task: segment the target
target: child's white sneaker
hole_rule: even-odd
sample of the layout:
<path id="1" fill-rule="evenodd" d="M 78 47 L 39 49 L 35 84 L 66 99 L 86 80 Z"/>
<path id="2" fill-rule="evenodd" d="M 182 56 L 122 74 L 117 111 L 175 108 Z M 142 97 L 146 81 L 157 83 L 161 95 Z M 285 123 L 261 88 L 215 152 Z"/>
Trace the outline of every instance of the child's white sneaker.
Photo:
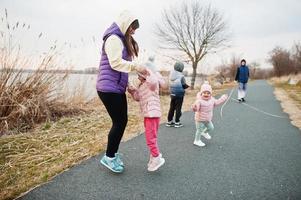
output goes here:
<path id="1" fill-rule="evenodd" d="M 161 154 L 159 156 L 155 157 L 153 157 L 148 167 L 148 171 L 152 172 L 157 170 L 165 163 L 165 159 L 163 158 Z"/>
<path id="2" fill-rule="evenodd" d="M 150 166 L 152 161 L 154 158 L 150 153 L 150 156 L 149 161 L 147 165 L 149 167 Z M 162 157 L 162 154 L 160 152 L 159 157 L 163 158 Z"/>
<path id="3" fill-rule="evenodd" d="M 208 141 L 209 140 L 211 139 L 211 135 L 210 137 L 209 133 L 205 132 L 206 133 L 201 133 L 201 136 L 205 137 Z"/>
<path id="4" fill-rule="evenodd" d="M 193 144 L 197 146 L 203 147 L 207 144 L 204 143 L 200 140 L 196 141 L 196 139 Z"/>

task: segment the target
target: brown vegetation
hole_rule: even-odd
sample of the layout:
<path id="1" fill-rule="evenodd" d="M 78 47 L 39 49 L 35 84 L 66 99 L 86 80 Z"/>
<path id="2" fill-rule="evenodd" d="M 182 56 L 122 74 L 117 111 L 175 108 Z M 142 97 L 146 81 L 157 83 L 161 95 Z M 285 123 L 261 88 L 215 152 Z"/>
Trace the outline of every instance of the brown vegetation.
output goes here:
<path id="1" fill-rule="evenodd" d="M 273 66 L 274 70 L 274 74 L 278 77 L 291 74 L 296 74 L 301 71 L 301 43 L 295 43 L 291 50 L 288 50 L 281 47 L 275 47 L 270 53 L 269 61 L 270 61 Z"/>
<path id="2" fill-rule="evenodd" d="M 288 113 L 292 124 L 297 127 L 301 130 L 301 74 L 298 75 L 284 76 L 283 76 L 279 78 L 273 78 L 271 79 L 271 83 L 275 86 L 275 90 L 274 92 L 278 100 L 281 101 L 281 105 L 284 111 L 284 112 Z M 291 79 L 292 80 L 296 80 L 295 84 L 290 84 Z"/>
<path id="3" fill-rule="evenodd" d="M 74 106 L 70 107 L 60 93 L 60 89 L 58 89 L 69 73 L 60 74 L 50 73 L 49 70 L 55 70 L 59 69 L 58 61 L 60 58 L 60 50 L 58 50 L 56 45 L 50 47 L 49 51 L 42 54 L 38 60 L 22 56 L 22 50 L 19 41 L 15 41 L 15 33 L 21 34 L 30 29 L 30 25 L 16 23 L 12 25 L 9 23 L 7 11 L 5 9 L 5 17 L 1 18 L 0 28 L 2 28 L 0 38 L 0 136 L 4 134 L 23 132 L 33 127 L 35 123 L 39 123 L 47 120 L 51 120 L 65 115 L 77 113 L 82 110 Z M 26 67 L 37 70 L 29 72 L 25 72 Z M 37 40 L 43 35 L 39 33 Z"/>

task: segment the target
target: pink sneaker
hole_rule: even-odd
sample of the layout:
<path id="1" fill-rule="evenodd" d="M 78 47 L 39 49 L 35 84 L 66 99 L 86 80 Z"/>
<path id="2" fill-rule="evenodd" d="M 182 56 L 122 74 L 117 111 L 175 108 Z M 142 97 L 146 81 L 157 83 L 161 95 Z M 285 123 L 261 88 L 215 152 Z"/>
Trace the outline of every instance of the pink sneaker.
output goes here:
<path id="1" fill-rule="evenodd" d="M 149 162 L 148 171 L 152 171 L 150 172 L 158 170 L 165 162 L 165 160 L 162 156 L 161 153 L 159 156 L 155 157 L 152 158 L 150 164 Z"/>
<path id="2" fill-rule="evenodd" d="M 150 154 L 149 162 L 148 162 L 147 166 L 149 167 L 154 157 Z M 162 154 L 160 152 L 159 156 L 162 158 Z"/>

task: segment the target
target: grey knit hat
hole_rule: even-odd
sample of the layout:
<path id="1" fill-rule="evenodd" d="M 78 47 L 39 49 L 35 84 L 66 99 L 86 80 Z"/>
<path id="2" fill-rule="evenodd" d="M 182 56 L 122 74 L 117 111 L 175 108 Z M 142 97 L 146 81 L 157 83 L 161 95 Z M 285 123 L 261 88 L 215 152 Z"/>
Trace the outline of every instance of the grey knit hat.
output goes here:
<path id="1" fill-rule="evenodd" d="M 178 61 L 178 63 L 177 61 L 174 65 L 174 70 L 181 72 L 182 72 L 184 68 L 184 64 L 183 63 Z"/>
<path id="2" fill-rule="evenodd" d="M 154 63 L 155 57 L 156 56 L 149 56 L 148 60 L 145 64 L 145 68 L 146 67 L 153 72 L 157 72 L 157 69 Z"/>
<path id="3" fill-rule="evenodd" d="M 157 69 L 154 63 L 155 58 L 154 56 L 150 56 L 148 59 L 148 60 L 144 65 L 147 69 L 155 73 L 157 72 Z M 138 75 L 144 77 L 145 79 L 145 74 L 139 73 L 138 71 Z"/>

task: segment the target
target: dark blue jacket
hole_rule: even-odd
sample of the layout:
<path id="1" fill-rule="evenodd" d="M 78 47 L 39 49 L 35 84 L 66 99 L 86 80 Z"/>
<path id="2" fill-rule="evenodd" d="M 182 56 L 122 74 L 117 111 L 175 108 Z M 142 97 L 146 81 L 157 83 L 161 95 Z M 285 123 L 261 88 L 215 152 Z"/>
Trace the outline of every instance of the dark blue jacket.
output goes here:
<path id="1" fill-rule="evenodd" d="M 249 70 L 248 66 L 244 65 L 241 65 L 241 66 L 237 68 L 237 72 L 236 75 L 235 80 L 241 83 L 246 83 L 248 82 L 249 74 Z"/>

